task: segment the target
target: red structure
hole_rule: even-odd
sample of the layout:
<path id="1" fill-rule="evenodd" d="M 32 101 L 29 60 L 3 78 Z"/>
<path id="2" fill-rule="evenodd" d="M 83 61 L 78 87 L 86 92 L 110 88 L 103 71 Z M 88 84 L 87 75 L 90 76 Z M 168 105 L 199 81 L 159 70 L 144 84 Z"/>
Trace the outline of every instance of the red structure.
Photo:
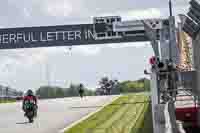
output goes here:
<path id="1" fill-rule="evenodd" d="M 191 99 L 191 97 L 190 95 L 190 99 L 188 99 L 189 95 L 187 98 L 185 97 L 182 98 L 182 100 L 176 102 L 176 109 L 175 111 L 176 115 L 176 119 L 181 121 L 184 122 L 184 126 L 194 127 L 194 128 L 198 126 L 197 121 L 198 123 L 198 110 L 200 109 L 194 101 L 194 100 Z"/>

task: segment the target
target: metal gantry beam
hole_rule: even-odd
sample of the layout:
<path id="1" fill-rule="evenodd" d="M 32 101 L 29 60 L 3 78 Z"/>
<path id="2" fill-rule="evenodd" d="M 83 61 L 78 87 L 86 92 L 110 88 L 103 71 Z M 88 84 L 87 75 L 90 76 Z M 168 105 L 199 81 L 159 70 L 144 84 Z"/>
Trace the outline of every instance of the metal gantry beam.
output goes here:
<path id="1" fill-rule="evenodd" d="M 82 45 L 97 44 L 116 43 L 131 42 L 150 41 L 146 34 L 144 27 L 142 24 L 142 20 L 133 21 L 127 25 L 126 21 L 122 22 L 120 17 L 113 16 L 115 17 L 106 17 L 96 18 L 93 24 L 66 25 L 54 26 L 33 27 L 13 28 L 4 29 L 0 29 L 0 49 L 5 49 L 28 48 L 41 47 L 62 46 Z M 160 30 L 160 24 L 165 23 L 163 22 L 168 20 L 158 19 L 160 20 L 154 19 L 149 19 L 144 21 L 153 28 L 157 28 L 157 30 Z M 121 29 L 118 27 L 112 28 L 116 25 L 120 24 L 122 23 Z M 157 39 L 159 39 L 159 34 L 157 34 Z M 137 23 L 141 23 L 139 27 Z M 116 31 L 120 29 L 122 31 Z"/>

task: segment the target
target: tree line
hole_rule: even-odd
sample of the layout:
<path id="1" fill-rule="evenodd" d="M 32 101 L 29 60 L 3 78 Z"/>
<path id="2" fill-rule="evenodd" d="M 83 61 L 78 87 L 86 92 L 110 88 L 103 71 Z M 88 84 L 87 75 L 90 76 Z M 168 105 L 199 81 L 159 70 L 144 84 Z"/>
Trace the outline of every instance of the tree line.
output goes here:
<path id="1" fill-rule="evenodd" d="M 56 98 L 71 97 L 79 96 L 79 85 L 77 84 L 71 84 L 69 88 L 65 88 L 50 86 L 42 86 L 38 89 L 36 91 L 36 95 L 40 98 Z M 95 95 L 95 92 L 84 87 L 83 87 L 85 95 L 90 96 Z"/>
<path id="2" fill-rule="evenodd" d="M 88 88 L 87 88 L 83 85 L 84 94 L 85 96 L 104 95 L 118 94 L 122 93 L 133 92 L 137 92 L 150 91 L 150 82 L 148 79 L 144 78 L 134 81 L 123 81 L 121 82 L 117 80 L 110 79 L 107 77 L 102 77 L 98 83 L 99 87 L 92 90 Z M 53 86 L 42 86 L 36 90 L 36 95 L 41 98 L 55 98 L 72 97 L 79 96 L 79 94 L 80 84 L 71 84 L 68 88 L 64 88 Z"/>
<path id="3" fill-rule="evenodd" d="M 145 78 L 142 78 L 138 80 L 132 81 L 124 81 L 120 82 L 117 80 L 112 80 L 107 77 L 103 77 L 99 82 L 99 85 L 100 87 L 96 89 L 97 93 L 101 95 L 104 94 L 115 94 L 131 92 L 139 92 L 150 91 L 150 80 Z"/>

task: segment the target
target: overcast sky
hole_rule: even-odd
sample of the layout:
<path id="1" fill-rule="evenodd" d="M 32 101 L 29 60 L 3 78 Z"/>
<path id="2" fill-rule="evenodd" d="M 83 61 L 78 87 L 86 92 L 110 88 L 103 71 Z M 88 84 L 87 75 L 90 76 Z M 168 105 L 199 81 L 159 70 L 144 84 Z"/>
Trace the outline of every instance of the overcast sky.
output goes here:
<path id="1" fill-rule="evenodd" d="M 102 45 L 80 46 L 72 47 L 71 52 L 68 47 L 46 48 L 25 49 L 11 50 L 0 50 L 0 84 L 10 86 L 19 90 L 26 90 L 30 88 L 35 89 L 42 85 L 47 85 L 49 79 L 50 85 L 62 86 L 63 87 L 68 86 L 70 82 L 77 83 L 83 82 L 87 87 L 92 88 L 96 86 L 99 79 L 103 76 L 107 76 L 121 80 L 134 80 L 144 76 L 143 71 L 144 69 L 149 67 L 147 59 L 153 55 L 153 51 L 147 41 L 143 43 L 134 43 L 114 44 Z M 120 15 L 123 20 L 127 20 L 149 18 L 164 18 L 168 16 L 168 9 L 167 4 L 168 0 L 90 0 L 1 0 L 0 9 L 0 28 L 18 27 L 42 26 L 72 24 L 92 23 L 92 17 L 96 16 L 115 15 Z M 186 13 L 188 9 L 188 0 L 173 0 L 174 6 L 174 12 L 176 15 L 180 13 Z"/>

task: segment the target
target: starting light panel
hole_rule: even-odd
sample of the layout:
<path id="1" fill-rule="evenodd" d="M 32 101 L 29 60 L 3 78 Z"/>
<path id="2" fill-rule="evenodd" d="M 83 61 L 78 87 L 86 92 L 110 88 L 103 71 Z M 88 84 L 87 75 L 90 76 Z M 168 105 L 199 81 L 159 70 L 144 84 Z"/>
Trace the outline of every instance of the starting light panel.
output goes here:
<path id="1" fill-rule="evenodd" d="M 121 22 L 121 17 L 119 16 L 108 16 L 106 17 L 97 17 L 93 18 L 94 28 L 94 32 L 96 36 L 96 38 L 97 40 L 106 39 L 121 38 L 121 33 L 119 32 L 114 32 L 113 29 L 113 23 L 117 22 Z"/>

